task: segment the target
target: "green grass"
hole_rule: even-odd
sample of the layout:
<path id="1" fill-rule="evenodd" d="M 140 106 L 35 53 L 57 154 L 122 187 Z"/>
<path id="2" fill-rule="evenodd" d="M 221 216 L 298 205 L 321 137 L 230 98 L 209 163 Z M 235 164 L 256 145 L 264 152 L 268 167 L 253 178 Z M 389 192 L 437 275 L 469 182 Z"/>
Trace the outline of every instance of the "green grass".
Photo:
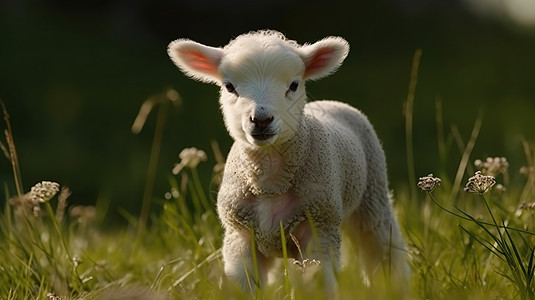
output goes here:
<path id="1" fill-rule="evenodd" d="M 0 215 L 0 299 L 112 299 L 122 296 L 143 299 L 252 299 L 254 289 L 258 299 L 324 299 L 325 294 L 320 272 L 307 280 L 292 262 L 282 263 L 275 273 L 275 283 L 261 288 L 256 285 L 257 271 L 250 275 L 251 291 L 242 291 L 224 277 L 221 257 L 222 229 L 215 211 L 215 195 L 218 173 L 212 179 L 200 178 L 196 168 L 185 167 L 178 175 L 169 175 L 169 192 L 164 199 L 151 199 L 160 208 L 140 217 L 122 213 L 130 225 L 110 231 L 102 221 L 106 206 L 96 202 L 95 207 L 66 207 L 68 193 L 58 195 L 45 203 L 31 203 L 17 182 L 17 191 L 11 191 L 4 185 L 6 205 Z M 477 121 L 467 144 L 457 137 L 460 158 L 456 174 L 448 174 L 446 170 L 429 170 L 440 175 L 443 183 L 432 191 L 415 191 L 396 194 L 394 205 L 407 242 L 412 274 L 409 291 L 404 298 L 419 299 L 533 299 L 535 290 L 533 285 L 535 237 L 535 219 L 528 208 L 519 210 L 520 204 L 534 201 L 535 186 L 534 155 L 529 143 L 525 142 L 525 176 L 510 176 L 521 166 L 512 166 L 496 176 L 497 182 L 506 185 L 507 191 L 491 190 L 485 193 L 465 193 L 459 185 L 464 185 L 473 168 L 471 154 L 481 124 Z M 390 287 L 380 280 L 367 287 L 362 280 L 355 250 L 350 244 L 344 246 L 343 268 L 337 273 L 340 299 L 401 299 L 404 292 L 402 287 Z M 1 144 L 4 154 L 14 165 L 14 181 L 19 181 L 18 161 L 7 117 L 7 140 Z M 220 166 L 222 162 L 219 152 L 214 151 Z M 439 140 L 439 150 L 447 144 L 444 140 Z M 416 182 L 418 178 L 412 178 L 407 182 Z"/>

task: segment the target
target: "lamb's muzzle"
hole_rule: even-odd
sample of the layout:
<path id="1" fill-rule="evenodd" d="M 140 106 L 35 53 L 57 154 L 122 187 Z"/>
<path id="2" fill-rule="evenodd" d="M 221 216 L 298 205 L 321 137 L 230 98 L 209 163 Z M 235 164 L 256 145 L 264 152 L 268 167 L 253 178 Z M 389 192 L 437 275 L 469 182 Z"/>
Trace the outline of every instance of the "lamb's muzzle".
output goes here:
<path id="1" fill-rule="evenodd" d="M 254 125 L 253 130 L 252 128 L 251 136 L 255 139 L 260 141 L 264 141 L 274 136 L 275 134 L 271 132 L 269 125 L 273 122 L 274 118 L 275 117 L 263 118 L 251 117 L 250 120 Z"/>
<path id="2" fill-rule="evenodd" d="M 223 48 L 210 47 L 188 40 L 179 40 L 171 43 L 168 52 L 175 64 L 188 75 L 199 80 L 218 84 L 221 88 L 220 103 L 227 129 L 235 142 L 229 153 L 217 199 L 217 210 L 224 229 L 224 238 L 222 251 L 225 273 L 246 289 L 249 285 L 248 275 L 258 268 L 261 285 L 275 258 L 282 256 L 282 245 L 280 227 L 282 222 L 289 255 L 296 259 L 302 259 L 295 250 L 297 243 L 305 258 L 320 260 L 327 286 L 333 291 L 336 286 L 335 270 L 339 267 L 342 224 L 358 249 L 365 276 L 371 279 L 381 266 L 387 269 L 400 285 L 408 285 L 409 272 L 404 242 L 391 207 L 384 152 L 370 122 L 360 111 L 344 103 L 332 101 L 315 101 L 307 104 L 304 81 L 319 79 L 332 73 L 341 65 L 349 50 L 348 42 L 339 37 L 329 37 L 312 44 L 299 45 L 275 31 L 259 31 L 239 36 Z M 251 253 L 251 243 L 254 239 L 257 253 Z"/>

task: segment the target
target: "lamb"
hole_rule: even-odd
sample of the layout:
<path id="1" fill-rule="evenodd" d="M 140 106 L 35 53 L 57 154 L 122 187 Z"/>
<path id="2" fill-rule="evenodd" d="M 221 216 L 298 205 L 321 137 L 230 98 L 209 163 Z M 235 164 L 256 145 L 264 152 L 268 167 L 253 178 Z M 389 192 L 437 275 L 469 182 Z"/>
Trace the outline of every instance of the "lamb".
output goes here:
<path id="1" fill-rule="evenodd" d="M 333 101 L 316 101 L 307 103 L 305 81 L 320 79 L 336 71 L 348 54 L 349 44 L 341 37 L 327 37 L 313 44 L 300 45 L 276 31 L 266 30 L 240 35 L 222 48 L 211 47 L 186 39 L 180 39 L 170 43 L 168 53 L 178 68 L 191 78 L 221 86 L 220 103 L 226 127 L 234 142 L 229 153 L 217 199 L 217 211 L 224 230 L 222 251 L 225 274 L 239 283 L 245 290 L 248 286 L 248 274 L 254 274 L 252 243 L 254 233 L 255 256 L 260 275 L 260 284 L 264 284 L 275 259 L 282 257 L 281 222 L 284 229 L 288 256 L 297 260 L 301 258 L 299 253 L 306 253 L 308 258 L 320 261 L 328 287 L 334 288 L 336 284 L 335 272 L 340 266 L 342 227 L 357 246 L 365 278 L 371 278 L 381 266 L 391 270 L 392 274 L 406 283 L 409 275 L 404 242 L 391 207 L 384 152 L 371 124 L 360 111 L 344 103 Z"/>

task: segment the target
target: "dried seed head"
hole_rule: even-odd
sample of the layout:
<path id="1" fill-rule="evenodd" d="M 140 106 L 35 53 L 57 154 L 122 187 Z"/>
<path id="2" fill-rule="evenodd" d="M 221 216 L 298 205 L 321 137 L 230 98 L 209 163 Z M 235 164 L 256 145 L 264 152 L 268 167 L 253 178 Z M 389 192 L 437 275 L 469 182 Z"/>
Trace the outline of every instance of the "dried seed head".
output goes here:
<path id="1" fill-rule="evenodd" d="M 59 184 L 55 182 L 47 181 L 43 181 L 39 183 L 38 183 L 32 187 L 29 193 L 31 199 L 36 202 L 40 202 L 42 203 L 47 202 L 53 197 L 54 197 L 59 190 Z"/>
<path id="2" fill-rule="evenodd" d="M 67 200 L 71 193 L 70 189 L 67 187 L 63 186 L 58 196 L 58 205 L 56 209 L 56 219 L 58 222 L 62 221 L 67 205 Z"/>
<path id="3" fill-rule="evenodd" d="M 313 269 L 316 267 L 322 266 L 321 265 L 321 261 L 314 259 L 303 259 L 302 261 L 296 260 L 294 260 L 293 264 L 302 272 L 304 273 L 307 269 Z"/>
<path id="4" fill-rule="evenodd" d="M 530 175 L 535 174 L 535 168 L 531 166 L 524 166 L 520 168 L 519 173 L 527 177 L 532 176 Z"/>
<path id="5" fill-rule="evenodd" d="M 207 157 L 206 153 L 202 150 L 197 150 L 199 149 L 192 147 L 194 148 L 187 148 L 183 150 L 182 151 L 179 155 L 179 156 L 184 163 L 186 167 L 190 168 L 194 168 L 202 161 L 206 161 Z"/>
<path id="6" fill-rule="evenodd" d="M 31 198 L 29 193 L 20 196 L 16 196 L 10 199 L 8 203 L 12 206 L 14 210 L 14 214 L 16 218 L 20 218 L 29 216 L 33 216 L 37 218 L 41 216 L 41 210 L 39 206 L 40 202 Z"/>
<path id="7" fill-rule="evenodd" d="M 441 183 L 441 179 L 437 177 L 434 177 L 433 174 L 430 174 L 424 177 L 420 177 L 417 185 L 420 190 L 430 192 L 434 190 Z"/>
<path id="8" fill-rule="evenodd" d="M 187 148 L 183 149 L 179 155 L 180 159 L 181 159 L 180 163 L 175 166 L 172 171 L 175 175 L 179 173 L 184 167 L 192 168 L 196 168 L 198 164 L 202 161 L 207 161 L 207 156 L 205 152 L 194 147 L 191 148 Z"/>
<path id="9" fill-rule="evenodd" d="M 485 161 L 483 161 L 478 159 L 474 161 L 474 166 L 481 171 L 483 175 L 497 176 L 497 175 L 506 173 L 509 167 L 509 163 L 505 157 L 487 157 Z"/>
<path id="10" fill-rule="evenodd" d="M 47 293 L 46 297 L 47 297 L 48 300 L 62 300 L 62 298 L 58 296 L 57 296 L 53 293 Z"/>
<path id="11" fill-rule="evenodd" d="M 523 203 L 519 206 L 519 210 L 523 210 L 531 212 L 535 211 L 535 202 L 526 202 L 524 203 Z"/>
<path id="12" fill-rule="evenodd" d="M 493 190 L 500 193 L 504 193 L 507 190 L 506 187 L 501 184 L 496 184 L 493 188 Z"/>
<path id="13" fill-rule="evenodd" d="M 95 207 L 93 206 L 89 206 L 77 205 L 79 206 L 75 206 L 70 209 L 69 214 L 71 217 L 76 218 L 76 220 L 79 224 L 83 225 L 87 225 L 91 223 L 95 220 L 97 216 L 97 212 Z"/>
<path id="14" fill-rule="evenodd" d="M 490 189 L 496 182 L 495 178 L 493 176 L 487 175 L 482 175 L 481 171 L 477 171 L 474 176 L 473 176 L 469 178 L 465 188 L 464 187 L 464 191 L 468 192 L 477 193 L 484 193 Z"/>

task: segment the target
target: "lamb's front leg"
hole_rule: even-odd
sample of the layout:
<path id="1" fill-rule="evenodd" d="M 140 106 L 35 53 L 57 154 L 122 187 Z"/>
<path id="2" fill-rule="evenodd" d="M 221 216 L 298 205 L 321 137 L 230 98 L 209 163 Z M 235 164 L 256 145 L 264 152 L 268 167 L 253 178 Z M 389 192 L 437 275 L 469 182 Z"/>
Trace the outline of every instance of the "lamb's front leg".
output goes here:
<path id="1" fill-rule="evenodd" d="M 249 234 L 241 232 L 228 228 L 225 233 L 223 243 L 222 251 L 225 274 L 233 281 L 237 282 L 244 291 L 251 290 L 253 293 L 257 290 L 255 284 L 258 284 L 261 288 L 266 281 L 267 274 L 273 262 L 273 258 L 268 258 L 258 251 L 255 252 L 257 267 L 259 276 L 258 281 L 255 278 L 255 269 L 254 262 L 251 250 L 251 238 Z"/>
<path id="2" fill-rule="evenodd" d="M 337 282 L 335 273 L 339 268 L 340 263 L 341 241 L 341 234 L 339 226 L 328 224 L 314 224 L 311 226 L 309 222 L 305 221 L 297 226 L 292 233 L 294 242 L 302 253 L 293 253 L 294 257 L 298 257 L 305 260 L 300 262 L 306 274 L 307 269 L 306 261 L 311 262 L 319 261 L 323 275 L 326 293 L 329 299 L 337 299 Z"/>

